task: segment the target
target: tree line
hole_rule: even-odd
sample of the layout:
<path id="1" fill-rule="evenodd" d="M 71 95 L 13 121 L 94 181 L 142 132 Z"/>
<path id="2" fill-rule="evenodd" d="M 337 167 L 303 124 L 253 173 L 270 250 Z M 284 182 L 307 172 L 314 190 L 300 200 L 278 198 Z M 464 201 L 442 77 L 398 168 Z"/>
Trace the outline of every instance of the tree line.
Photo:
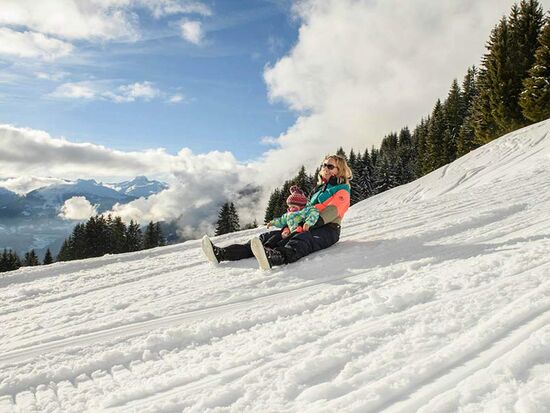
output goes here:
<path id="1" fill-rule="evenodd" d="M 24 255 L 23 259 L 20 258 L 16 252 L 11 249 L 7 249 L 5 248 L 0 256 L 0 272 L 3 272 L 15 270 L 23 266 L 34 266 L 41 265 L 37 255 L 34 249 L 32 249 Z M 48 248 L 45 254 L 42 264 L 45 265 L 51 264 L 53 262 L 53 258 L 50 249 Z"/>
<path id="2" fill-rule="evenodd" d="M 130 252 L 162 246 L 166 244 L 159 221 L 155 223 L 151 221 L 142 233 L 140 225 L 132 220 L 126 225 L 119 216 L 110 216 L 97 215 L 92 217 L 85 223 L 76 224 L 71 235 L 64 241 L 57 257 L 57 261 L 67 261 L 102 256 L 106 254 L 116 254 Z"/>
<path id="3" fill-rule="evenodd" d="M 351 205 L 392 188 L 415 180 L 449 163 L 475 149 L 507 133 L 550 117 L 550 23 L 537 0 L 523 0 L 511 8 L 510 15 L 502 18 L 492 31 L 480 67 L 470 66 L 460 84 L 457 78 L 453 80 L 446 98 L 437 100 L 429 116 L 422 118 L 411 134 L 408 127 L 403 127 L 399 133 L 390 133 L 383 138 L 379 148 L 366 149 L 356 152 L 352 149 L 347 155 L 341 147 L 337 153 L 346 157 L 354 177 L 351 183 Z M 265 223 L 284 213 L 290 186 L 297 185 L 309 194 L 315 189 L 319 169 L 309 176 L 302 165 L 297 175 L 272 192 L 265 213 Z"/>
<path id="4" fill-rule="evenodd" d="M 55 261 L 67 261 L 102 256 L 106 254 L 115 254 L 153 248 L 160 246 L 164 246 L 166 242 L 159 222 L 150 222 L 143 231 L 138 223 L 131 220 L 129 225 L 125 224 L 120 217 L 97 215 L 90 218 L 87 222 L 77 224 L 69 237 L 65 239 Z M 37 255 L 34 249 L 26 253 L 22 260 L 12 249 L 4 249 L 0 257 L 0 272 L 15 270 L 23 266 L 34 266 L 41 265 Z M 45 254 L 42 264 L 47 265 L 55 262 L 49 247 Z"/>

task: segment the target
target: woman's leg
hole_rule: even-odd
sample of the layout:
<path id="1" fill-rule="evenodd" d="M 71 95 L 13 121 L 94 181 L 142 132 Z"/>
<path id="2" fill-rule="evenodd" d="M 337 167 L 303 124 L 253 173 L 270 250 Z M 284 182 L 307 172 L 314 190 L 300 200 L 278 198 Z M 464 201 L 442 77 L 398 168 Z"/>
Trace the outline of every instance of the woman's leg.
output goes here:
<path id="1" fill-rule="evenodd" d="M 242 259 L 249 258 L 253 257 L 250 241 L 244 244 L 236 244 L 230 245 L 226 247 L 218 247 L 220 252 L 220 261 L 234 261 Z M 280 230 L 277 230 L 264 233 L 262 233 L 259 237 L 263 244 L 274 242 L 275 243 L 282 239 L 280 234 Z"/>
<path id="2" fill-rule="evenodd" d="M 268 233 L 261 234 L 259 237 L 263 245 L 268 248 L 274 248 L 278 246 L 284 239 L 282 238 L 282 234 L 280 230 L 276 230 L 278 231 L 272 231 Z"/>
<path id="3" fill-rule="evenodd" d="M 334 244 L 339 240 L 340 232 L 340 227 L 328 224 L 321 227 L 312 229 L 295 235 L 290 238 L 284 247 L 276 249 L 284 256 L 285 263 L 291 263 L 296 261 L 303 257 L 308 255 L 313 252 L 327 248 Z"/>

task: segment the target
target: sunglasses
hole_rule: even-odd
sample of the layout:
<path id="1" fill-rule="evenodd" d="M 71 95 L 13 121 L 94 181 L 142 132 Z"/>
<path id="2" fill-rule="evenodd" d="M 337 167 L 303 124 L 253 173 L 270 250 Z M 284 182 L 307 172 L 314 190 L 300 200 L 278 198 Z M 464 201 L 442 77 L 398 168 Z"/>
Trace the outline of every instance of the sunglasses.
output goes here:
<path id="1" fill-rule="evenodd" d="M 337 166 L 332 164 L 323 163 L 322 166 L 322 167 L 327 169 L 330 170 L 334 170 L 332 169 L 337 168 Z"/>

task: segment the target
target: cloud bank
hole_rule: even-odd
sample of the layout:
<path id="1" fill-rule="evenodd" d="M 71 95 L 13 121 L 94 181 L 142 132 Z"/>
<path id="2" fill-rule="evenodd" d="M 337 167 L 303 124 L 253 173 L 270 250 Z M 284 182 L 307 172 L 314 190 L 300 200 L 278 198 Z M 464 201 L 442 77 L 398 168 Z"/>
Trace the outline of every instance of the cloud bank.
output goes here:
<path id="1" fill-rule="evenodd" d="M 46 60 L 52 60 L 70 54 L 74 48 L 70 43 L 47 36 L 41 33 L 25 31 L 19 32 L 6 28 L 0 28 L 0 55 L 11 55 L 16 57 L 29 58 L 40 58 Z"/>
<path id="2" fill-rule="evenodd" d="M 97 205 L 92 205 L 85 197 L 81 196 L 75 196 L 65 201 L 64 204 L 61 208 L 59 215 L 62 219 L 69 220 L 86 220 L 93 216 L 97 214 Z"/>
<path id="3" fill-rule="evenodd" d="M 389 0 L 375 2 L 368 0 L 304 0 L 296 3 L 293 14 L 301 21 L 298 41 L 288 54 L 266 69 L 264 75 L 270 99 L 283 102 L 300 114 L 296 123 L 276 139 L 276 146 L 262 157 L 261 161 L 270 175 L 279 180 L 302 163 L 311 168 L 317 163 L 321 154 L 332 152 L 338 147 L 362 149 L 379 144 L 384 135 L 406 126 L 414 128 L 422 117 L 430 113 L 436 99 L 445 97 L 454 78 L 461 80 L 469 66 L 479 63 L 491 29 L 498 21 L 500 16 L 509 12 L 513 0 L 455 0 L 442 2 L 434 0 L 420 0 L 412 2 Z"/>
<path id="4" fill-rule="evenodd" d="M 202 16 L 209 16 L 213 13 L 205 3 L 191 0 L 42 0 L 2 0 L 0 18 L 0 27 L 0 55 L 52 60 L 70 54 L 74 49 L 75 41 L 101 42 L 110 41 L 135 41 L 141 38 L 138 10 L 145 10 L 157 19 L 173 15 L 192 14 Z M 23 31 L 15 31 L 13 27 L 25 28 Z"/>
<path id="5" fill-rule="evenodd" d="M 182 235 L 187 237 L 198 236 L 202 230 L 212 232 L 220 206 L 225 202 L 234 201 L 240 210 L 242 224 L 254 221 L 258 211 L 257 199 L 241 196 L 243 191 L 252 192 L 257 171 L 248 165 L 238 162 L 231 153 L 215 151 L 205 154 L 195 154 L 188 148 L 181 149 L 175 156 L 161 148 L 138 152 L 123 152 L 88 143 L 74 143 L 62 138 L 55 138 L 43 131 L 0 124 L 0 139 L 5 150 L 0 151 L 0 177 L 12 177 L 0 182 L 0 186 L 22 190 L 25 186 L 29 189 L 39 183 L 52 184 L 59 181 L 56 177 L 62 177 L 67 179 L 90 178 L 116 181 L 139 175 L 144 175 L 167 181 L 171 188 L 146 199 L 139 199 L 128 204 L 115 206 L 112 212 L 127 221 L 133 219 L 142 223 L 163 220 L 177 220 L 180 225 Z M 61 216 L 70 219 L 90 213 L 90 209 L 79 199 L 67 205 Z M 54 177 L 47 179 L 33 180 L 18 177 L 22 171 L 27 175 Z"/>
<path id="6" fill-rule="evenodd" d="M 57 178 L 45 177 L 40 177 L 23 175 L 23 176 L 8 178 L 4 179 L 0 179 L 0 186 L 18 194 L 19 195 L 24 195 L 36 189 L 53 185 L 58 184 L 62 184 L 66 182 L 65 180 Z"/>

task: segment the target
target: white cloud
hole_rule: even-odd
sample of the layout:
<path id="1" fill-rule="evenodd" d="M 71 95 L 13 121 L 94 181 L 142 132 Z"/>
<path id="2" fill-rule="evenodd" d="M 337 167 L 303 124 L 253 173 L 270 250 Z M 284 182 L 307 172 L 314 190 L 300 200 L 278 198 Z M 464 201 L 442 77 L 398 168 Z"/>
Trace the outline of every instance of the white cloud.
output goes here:
<path id="1" fill-rule="evenodd" d="M 117 103 L 134 102 L 138 100 L 148 101 L 165 96 L 166 94 L 155 87 L 151 82 L 145 81 L 116 87 L 113 91 L 108 89 L 112 87 L 109 81 L 82 81 L 80 82 L 71 82 L 65 83 L 57 87 L 50 95 L 50 97 L 68 99 L 99 99 L 110 100 Z"/>
<path id="2" fill-rule="evenodd" d="M 200 44 L 203 38 L 203 32 L 201 22 L 197 21 L 189 21 L 185 20 L 180 23 L 181 35 L 185 40 L 196 45 Z"/>
<path id="3" fill-rule="evenodd" d="M 0 142 L 2 142 L 2 151 L 0 151 L 0 177 L 10 177 L 22 175 L 49 176 L 60 178 L 71 178 L 103 176 L 127 176 L 138 175 L 142 171 L 150 172 L 157 169 L 155 165 L 160 160 L 166 161 L 171 157 L 163 150 L 159 149 L 140 152 L 124 152 L 111 150 L 102 146 L 86 143 L 74 143 L 62 138 L 53 138 L 47 132 L 25 128 L 19 128 L 8 125 L 0 125 Z"/>
<path id="4" fill-rule="evenodd" d="M 70 83 L 65 83 L 57 87 L 54 92 L 52 92 L 51 96 L 56 98 L 79 99 L 95 99 L 98 95 L 95 85 L 91 82 L 68 82 Z"/>
<path id="5" fill-rule="evenodd" d="M 0 55 L 10 55 L 25 58 L 38 58 L 48 60 L 52 60 L 70 54 L 74 47 L 69 43 L 47 36 L 41 33 L 31 32 L 27 31 L 23 32 L 19 32 L 6 28 L 0 28 Z"/>
<path id="6" fill-rule="evenodd" d="M 183 101 L 184 100 L 184 96 L 181 94 L 175 94 L 169 98 L 169 102 L 172 103 L 179 103 Z"/>
<path id="7" fill-rule="evenodd" d="M 65 201 L 63 206 L 62 206 L 58 216 L 66 220 L 86 220 L 92 216 L 97 215 L 97 205 L 92 205 L 85 197 L 81 196 L 75 196 Z"/>
<path id="8" fill-rule="evenodd" d="M 69 73 L 61 71 L 57 71 L 59 72 L 50 72 L 52 73 L 44 72 L 36 72 L 35 75 L 38 79 L 49 80 L 55 81 L 59 81 L 68 76 L 70 74 Z"/>
<path id="9" fill-rule="evenodd" d="M 430 113 L 436 98 L 445 98 L 454 77 L 461 81 L 469 66 L 479 63 L 491 29 L 503 14 L 508 13 L 514 0 L 489 0 L 485 1 L 463 0 L 444 1 L 424 0 L 405 2 L 398 0 L 373 1 L 367 0 L 304 0 L 296 3 L 294 11 L 301 23 L 298 41 L 288 54 L 266 69 L 264 75 L 271 100 L 283 102 L 300 114 L 294 125 L 277 138 L 278 147 L 265 153 L 260 161 L 267 181 L 271 175 L 277 183 L 302 163 L 312 169 L 323 154 L 333 151 L 338 147 L 361 149 L 378 145 L 385 134 L 398 130 L 404 126 L 415 127 L 422 117 Z"/>
<path id="10" fill-rule="evenodd" d="M 49 176 L 60 179 L 93 178 L 105 177 L 111 181 L 144 175 L 169 181 L 170 189 L 147 199 L 139 199 L 126 205 L 115 206 L 112 211 L 127 220 L 134 219 L 143 222 L 162 219 L 171 220 L 177 219 L 186 235 L 190 236 L 196 228 L 211 229 L 221 205 L 228 200 L 235 201 L 242 214 L 242 222 L 246 223 L 263 214 L 250 199 L 239 196 L 240 191 L 248 189 L 257 171 L 247 165 L 238 162 L 230 152 L 212 152 L 205 154 L 194 154 L 190 149 L 183 149 L 175 155 L 168 154 L 163 148 L 139 152 L 123 152 L 88 143 L 75 143 L 59 138 L 54 138 L 45 132 L 0 124 L 0 139 L 4 148 L 0 153 L 0 178 L 20 175 Z"/>
<path id="11" fill-rule="evenodd" d="M 56 184 L 61 184 L 66 182 L 65 180 L 57 178 L 40 177 L 23 175 L 16 177 L 4 179 L 0 179 L 0 186 L 7 189 L 20 195 L 24 195 L 36 189 Z"/>
<path id="12" fill-rule="evenodd" d="M 105 96 L 111 97 L 113 101 L 118 102 L 132 102 L 139 99 L 146 101 L 149 101 L 161 95 L 160 90 L 154 87 L 151 82 L 145 81 L 146 82 L 139 83 L 139 82 L 128 85 L 123 85 L 118 88 L 118 93 Z"/>
<path id="13" fill-rule="evenodd" d="M 96 39 L 111 40 L 109 39 L 138 38 L 135 21 L 135 17 L 128 8 L 129 2 L 116 0 L 43 0 L 39 1 L 29 0 L 3 0 L 0 16 L 0 24 L 26 27 L 31 30 L 71 40 L 82 39 L 90 40 Z"/>
<path id="14" fill-rule="evenodd" d="M 159 0 L 155 1 L 145 0 L 138 2 L 143 6 L 148 8 L 156 18 L 164 17 L 164 16 L 176 14 L 197 14 L 205 16 L 211 16 L 212 12 L 210 8 L 203 3 L 192 1 L 183 2 L 176 0 Z"/>
<path id="15" fill-rule="evenodd" d="M 210 8 L 202 2 L 190 0 L 27 0 L 2 0 L 0 16 L 0 53 L 20 57 L 38 57 L 53 59 L 69 54 L 73 49 L 73 45 L 65 41 L 103 41 L 118 40 L 135 41 L 140 38 L 139 16 L 137 10 L 146 9 L 156 18 L 174 15 L 191 14 L 209 16 L 213 13 Z M 13 27 L 19 27 L 23 31 L 14 31 Z"/>

